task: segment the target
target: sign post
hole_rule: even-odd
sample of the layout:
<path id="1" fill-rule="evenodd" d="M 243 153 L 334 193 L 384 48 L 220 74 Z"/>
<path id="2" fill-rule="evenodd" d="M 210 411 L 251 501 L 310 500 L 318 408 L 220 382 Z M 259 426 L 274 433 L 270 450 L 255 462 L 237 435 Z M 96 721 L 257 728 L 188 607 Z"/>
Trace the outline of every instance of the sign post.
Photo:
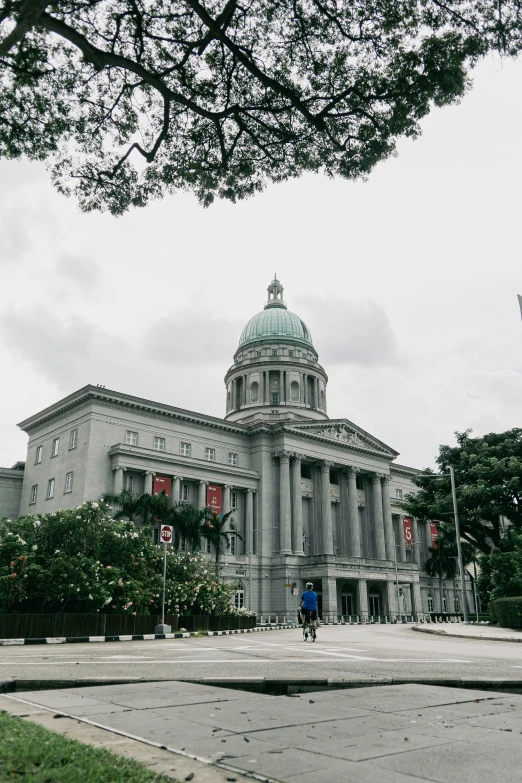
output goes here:
<path id="1" fill-rule="evenodd" d="M 162 524 L 160 530 L 160 539 L 163 543 L 164 547 L 163 578 L 162 605 L 161 620 L 161 624 L 155 627 L 155 634 L 162 634 L 171 633 L 171 626 L 165 625 L 165 605 L 166 583 L 166 567 L 167 545 L 173 542 L 173 530 L 172 526 Z"/>

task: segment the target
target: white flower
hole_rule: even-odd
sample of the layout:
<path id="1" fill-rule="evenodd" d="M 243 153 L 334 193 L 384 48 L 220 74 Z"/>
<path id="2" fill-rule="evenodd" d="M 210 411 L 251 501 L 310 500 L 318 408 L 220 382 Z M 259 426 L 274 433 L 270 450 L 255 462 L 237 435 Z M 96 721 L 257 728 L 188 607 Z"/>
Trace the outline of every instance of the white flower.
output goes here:
<path id="1" fill-rule="evenodd" d="M 92 502 L 92 507 L 94 508 L 98 508 L 99 506 L 100 505 L 96 502 Z"/>
<path id="2" fill-rule="evenodd" d="M 93 598 L 91 594 L 88 595 L 89 600 L 93 600 Z"/>
<path id="3" fill-rule="evenodd" d="M 39 548 L 38 547 L 36 544 L 32 546 L 32 550 L 35 551 Z"/>

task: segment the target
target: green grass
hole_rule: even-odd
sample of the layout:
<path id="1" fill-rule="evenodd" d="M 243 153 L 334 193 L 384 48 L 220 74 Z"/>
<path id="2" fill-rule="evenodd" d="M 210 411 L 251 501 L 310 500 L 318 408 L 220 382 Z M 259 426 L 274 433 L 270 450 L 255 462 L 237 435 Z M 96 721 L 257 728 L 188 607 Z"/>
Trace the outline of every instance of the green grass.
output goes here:
<path id="1" fill-rule="evenodd" d="M 0 781 L 18 781 L 26 783 L 165 783 L 173 780 L 155 774 L 136 761 L 118 756 L 106 750 L 92 747 L 52 732 L 40 726 L 0 711 Z"/>

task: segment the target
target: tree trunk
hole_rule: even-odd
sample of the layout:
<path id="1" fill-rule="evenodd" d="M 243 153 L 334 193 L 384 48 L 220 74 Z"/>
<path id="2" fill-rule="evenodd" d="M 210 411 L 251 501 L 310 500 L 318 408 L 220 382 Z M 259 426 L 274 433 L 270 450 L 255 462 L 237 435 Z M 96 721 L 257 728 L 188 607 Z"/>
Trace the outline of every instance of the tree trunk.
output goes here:
<path id="1" fill-rule="evenodd" d="M 443 580 L 442 573 L 439 573 L 439 585 L 440 607 L 440 613 L 443 614 L 444 612 L 443 589 Z"/>

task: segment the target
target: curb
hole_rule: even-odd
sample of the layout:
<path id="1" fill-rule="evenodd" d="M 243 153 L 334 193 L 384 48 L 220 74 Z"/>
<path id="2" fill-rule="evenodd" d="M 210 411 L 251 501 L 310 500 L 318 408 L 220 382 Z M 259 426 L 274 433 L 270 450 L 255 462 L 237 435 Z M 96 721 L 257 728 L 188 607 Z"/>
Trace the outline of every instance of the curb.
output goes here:
<path id="1" fill-rule="evenodd" d="M 471 640 L 479 640 L 501 642 L 518 643 L 522 643 L 522 638 L 507 638 L 499 637 L 479 636 L 475 636 L 464 634 L 456 634 L 452 633 L 450 634 L 443 630 L 438 630 L 425 628 L 418 626 L 412 626 L 413 631 L 435 635 L 443 636 L 446 638 L 457 638 Z"/>
<path id="2" fill-rule="evenodd" d="M 124 635 L 92 636 L 74 637 L 51 637 L 31 638 L 9 639 L 0 639 L 0 646 L 21 646 L 26 645 L 92 643 L 138 641 L 143 641 L 173 639 L 185 639 L 194 636 L 200 632 L 186 632 L 184 633 L 152 634 Z M 214 636 L 288 629 L 294 627 L 289 625 L 283 625 L 272 627 L 258 627 L 250 629 L 241 629 L 222 631 L 208 631 L 207 636 Z"/>

